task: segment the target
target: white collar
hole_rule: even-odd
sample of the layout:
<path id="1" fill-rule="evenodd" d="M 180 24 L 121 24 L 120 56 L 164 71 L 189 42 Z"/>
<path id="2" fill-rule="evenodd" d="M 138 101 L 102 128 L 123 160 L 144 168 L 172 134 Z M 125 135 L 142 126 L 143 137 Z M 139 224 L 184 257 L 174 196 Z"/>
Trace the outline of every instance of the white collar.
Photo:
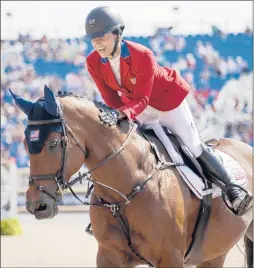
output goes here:
<path id="1" fill-rule="evenodd" d="M 120 58 L 121 54 L 118 55 L 118 56 L 112 59 L 108 58 L 109 61 L 114 62 L 118 61 Z"/>

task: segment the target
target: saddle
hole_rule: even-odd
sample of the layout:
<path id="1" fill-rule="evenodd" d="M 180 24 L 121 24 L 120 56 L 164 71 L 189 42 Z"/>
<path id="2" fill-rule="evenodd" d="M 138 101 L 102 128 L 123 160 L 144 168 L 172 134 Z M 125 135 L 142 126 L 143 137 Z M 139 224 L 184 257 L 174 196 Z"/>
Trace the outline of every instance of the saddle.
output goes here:
<path id="1" fill-rule="evenodd" d="M 213 198 L 221 196 L 222 194 L 221 188 L 213 183 L 210 189 L 207 188 L 206 181 L 208 182 L 201 167 L 199 163 L 189 150 L 187 146 L 182 142 L 181 138 L 173 133 L 164 126 L 162 126 L 158 122 L 145 125 L 140 128 L 140 132 L 143 133 L 149 137 L 149 135 L 154 137 L 158 139 L 164 147 L 166 151 L 174 163 L 180 163 L 183 165 L 176 168 L 184 181 L 197 198 L 201 199 L 205 196 L 211 193 Z M 224 166 L 227 171 L 231 173 L 235 178 L 238 185 L 243 187 L 247 184 L 247 180 L 246 175 L 239 163 L 235 161 L 232 157 L 214 148 L 220 144 L 219 139 L 212 139 L 204 142 L 207 146 L 207 147 Z"/>
<path id="2" fill-rule="evenodd" d="M 162 127 L 168 138 L 171 142 L 176 152 L 183 158 L 183 162 L 195 173 L 199 176 L 201 171 L 202 173 L 202 169 L 199 164 L 193 156 L 189 151 L 185 145 L 179 137 L 171 132 L 164 126 L 162 126 Z M 141 132 L 145 133 L 144 134 L 153 136 L 157 138 L 158 138 L 155 132 L 151 129 L 141 128 Z"/>

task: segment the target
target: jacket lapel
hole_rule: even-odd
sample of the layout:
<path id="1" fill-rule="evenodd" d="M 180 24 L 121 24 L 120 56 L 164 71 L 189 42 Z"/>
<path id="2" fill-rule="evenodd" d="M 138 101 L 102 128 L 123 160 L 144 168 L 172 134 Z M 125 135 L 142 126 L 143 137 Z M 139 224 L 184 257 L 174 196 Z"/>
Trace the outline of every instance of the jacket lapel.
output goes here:
<path id="1" fill-rule="evenodd" d="M 130 56 L 130 52 L 127 45 L 125 41 L 123 39 L 121 46 L 121 54 L 120 63 L 121 81 L 121 85 L 123 85 L 125 81 L 125 80 L 130 68 L 129 61 Z"/>
<path id="2" fill-rule="evenodd" d="M 116 90 L 119 90 L 120 88 L 114 74 L 112 70 L 108 59 L 106 58 L 102 58 L 101 61 L 101 73 L 103 74 L 105 81 L 109 84 L 107 85 L 112 85 L 112 88 Z"/>

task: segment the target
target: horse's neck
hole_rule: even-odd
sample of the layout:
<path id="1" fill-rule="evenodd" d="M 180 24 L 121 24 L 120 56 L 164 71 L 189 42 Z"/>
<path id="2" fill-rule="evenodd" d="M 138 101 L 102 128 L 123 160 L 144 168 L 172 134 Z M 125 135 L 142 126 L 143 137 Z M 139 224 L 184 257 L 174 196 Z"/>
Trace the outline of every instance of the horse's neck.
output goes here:
<path id="1" fill-rule="evenodd" d="M 131 135 L 124 149 L 118 154 L 96 170 L 93 174 L 93 178 L 97 181 L 109 186 L 127 195 L 131 192 L 140 179 L 140 162 L 142 157 L 141 152 L 136 149 L 137 139 L 136 133 Z M 121 147 L 128 135 L 128 130 L 123 134 L 117 131 L 117 130 L 113 132 L 105 128 L 100 133 L 99 138 L 96 140 L 93 136 L 93 142 L 89 141 L 92 145 L 91 150 L 91 157 L 86 162 L 87 167 L 91 169 Z M 105 197 L 108 202 L 118 201 L 122 199 L 119 194 L 115 193 L 115 192 L 104 188 L 95 184 L 95 193 L 102 198 Z"/>
<path id="2" fill-rule="evenodd" d="M 84 161 L 89 170 L 93 168 L 118 149 L 124 142 L 127 138 L 130 128 L 127 122 L 122 125 L 120 131 L 116 130 L 112 130 L 101 124 L 98 120 L 98 110 L 89 102 L 81 101 L 74 98 L 68 98 L 63 104 L 65 111 L 65 116 L 67 124 L 70 126 L 81 142 L 81 145 L 87 147 L 90 156 Z M 138 182 L 148 173 L 151 166 L 148 161 L 149 151 L 149 146 L 141 137 L 136 134 L 132 134 L 125 147 L 121 152 L 98 168 L 92 173 L 93 179 L 120 191 L 126 195 L 130 193 Z M 102 197 L 105 196 L 107 201 L 121 200 L 120 195 L 95 184 L 95 193 Z M 115 200 L 109 200 L 113 198 Z"/>

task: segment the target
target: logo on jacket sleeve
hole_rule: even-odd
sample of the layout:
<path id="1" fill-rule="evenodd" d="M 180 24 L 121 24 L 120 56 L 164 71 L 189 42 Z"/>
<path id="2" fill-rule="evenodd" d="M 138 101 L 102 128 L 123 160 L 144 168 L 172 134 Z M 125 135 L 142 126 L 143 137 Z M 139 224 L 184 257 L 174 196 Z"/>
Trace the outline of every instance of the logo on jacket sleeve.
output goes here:
<path id="1" fill-rule="evenodd" d="M 132 78 L 130 78 L 130 81 L 133 83 L 131 84 L 136 84 L 136 77 Z"/>

